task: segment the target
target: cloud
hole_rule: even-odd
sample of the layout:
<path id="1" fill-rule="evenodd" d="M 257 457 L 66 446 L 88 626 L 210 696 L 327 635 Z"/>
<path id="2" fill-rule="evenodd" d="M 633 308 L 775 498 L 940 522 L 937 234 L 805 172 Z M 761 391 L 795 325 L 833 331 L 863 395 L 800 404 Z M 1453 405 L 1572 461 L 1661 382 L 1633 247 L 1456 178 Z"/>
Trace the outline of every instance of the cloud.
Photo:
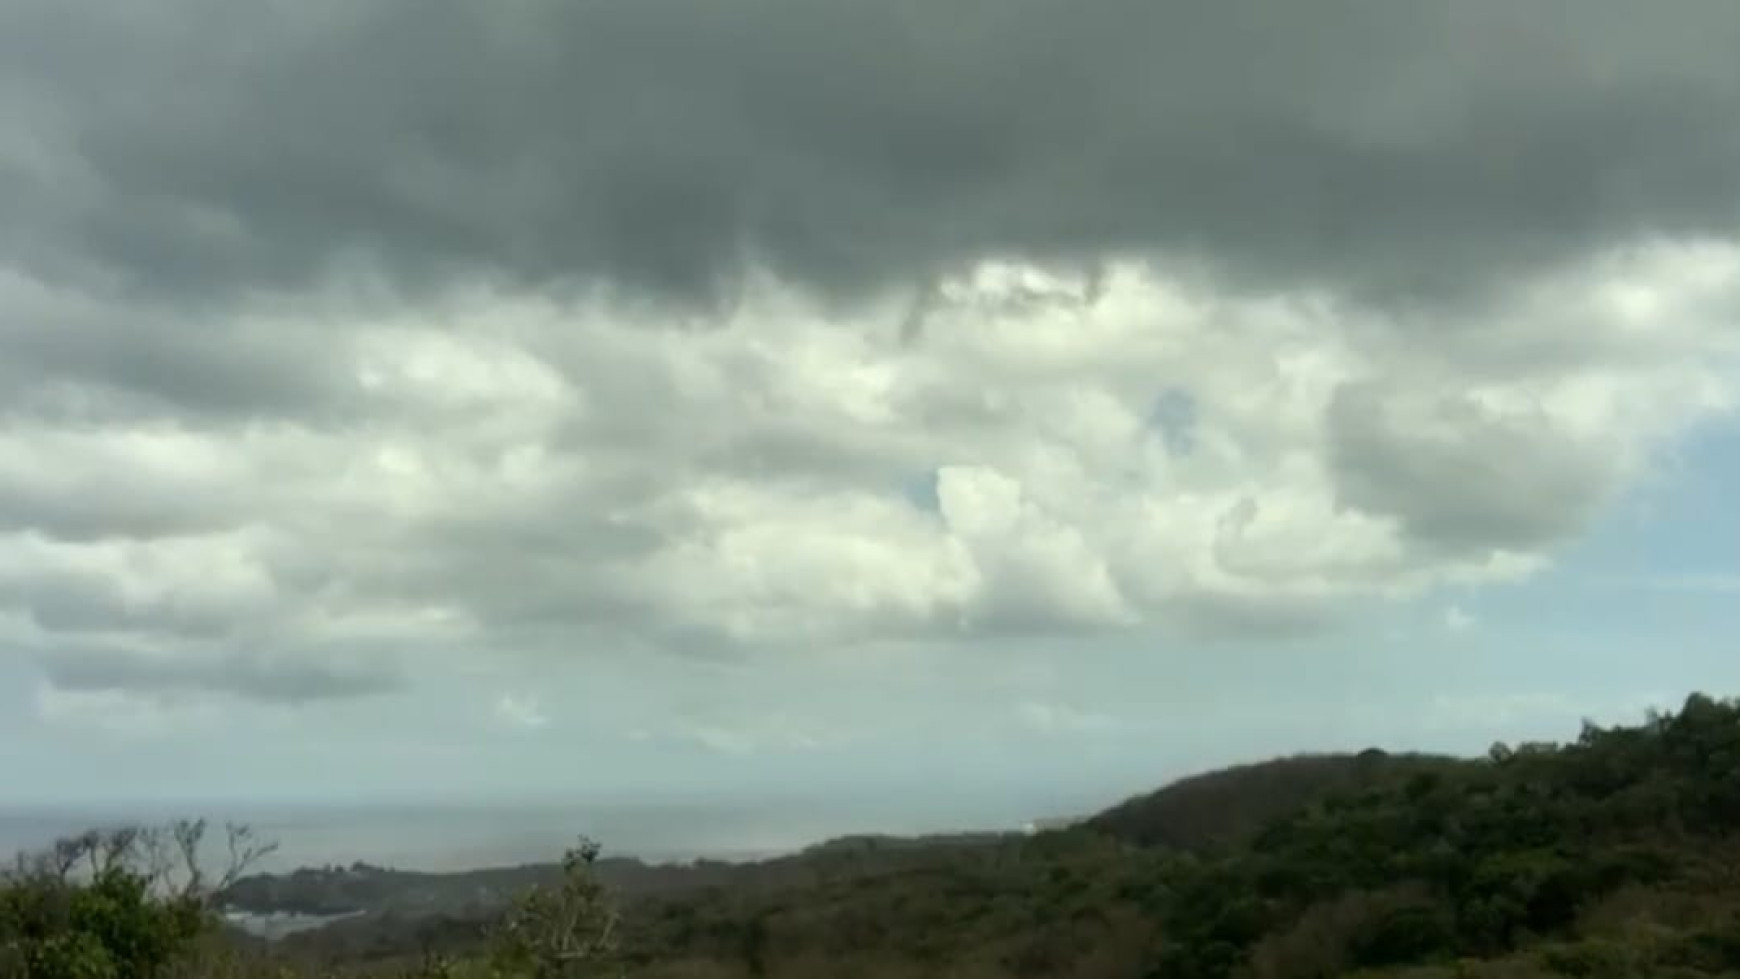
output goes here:
<path id="1" fill-rule="evenodd" d="M 511 693 L 504 693 L 495 701 L 495 713 L 498 719 L 511 728 L 526 730 L 532 730 L 548 726 L 551 720 L 543 711 L 536 698 L 518 695 Z"/>
<path id="2" fill-rule="evenodd" d="M 1735 337 L 1721 316 L 1740 302 L 1740 251 L 1714 246 L 1648 248 L 1531 286 L 1491 321 L 1469 324 L 1447 315 L 1435 342 L 1397 340 L 1381 311 L 1312 297 L 1229 294 L 1134 263 L 1099 272 L 1091 301 L 1068 272 L 996 262 L 940 284 L 921 339 L 902 338 L 895 306 L 829 308 L 769 278 L 747 293 L 732 323 L 699 333 L 649 329 L 642 307 L 491 291 L 328 324 L 321 374 L 346 412 L 252 407 L 228 415 L 166 399 L 158 413 L 92 422 L 20 402 L 0 428 L 12 477 L 0 495 L 0 595 L 11 640 L 69 687 L 198 687 L 265 698 L 304 699 L 384 690 L 422 662 L 654 647 L 702 655 L 842 649 L 894 639 L 972 643 L 1019 635 L 1156 630 L 1178 636 L 1268 638 L 1324 627 L 1356 603 L 1417 595 L 1440 585 L 1511 581 L 1538 568 L 1648 465 L 1653 448 L 1729 405 Z M 1185 397 L 1191 405 L 1191 445 L 1182 448 L 1154 408 Z M 43 373 L 44 381 L 109 393 L 110 374 Z M 1520 365 L 1490 347 L 1569 352 Z M 1536 315 L 1557 296 L 1560 316 Z"/>
<path id="3" fill-rule="evenodd" d="M 166 655 L 136 645 L 86 646 L 52 643 L 38 653 L 46 678 L 60 690 L 98 693 L 120 691 L 166 694 L 213 692 L 292 703 L 376 694 L 398 685 L 398 677 L 360 657 L 345 658 L 338 649 L 296 649 L 294 654 L 271 656 L 249 655 L 208 655 L 186 648 L 174 649 Z"/>
<path id="4" fill-rule="evenodd" d="M 510 4 L 167 1 L 149 10 L 19 0 L 0 8 L 0 198 L 0 642 L 30 658 L 61 691 L 169 691 L 299 701 L 377 693 L 467 660 L 676 652 L 701 657 L 844 655 L 900 643 L 961 647 L 1041 634 L 1261 642 L 1329 627 L 1363 605 L 1538 572 L 1688 428 L 1733 408 L 1740 278 L 1732 202 L 1740 185 L 1740 74 L 1724 42 L 1740 15 L 1716 6 L 1637 21 L 1628 4 L 1589 2 L 1569 28 L 1497 3 L 1350 6 L 1330 31 L 1316 13 L 1098 0 L 1064 6 L 1021 0 L 958 16 L 897 0 Z"/>
<path id="5" fill-rule="evenodd" d="M 8 130 L 0 149 L 8 194 L 0 208 L 0 250 L 36 275 L 202 304 L 220 296 L 337 280 L 419 292 L 478 277 L 535 286 L 605 282 L 670 298 L 729 300 L 752 267 L 833 295 L 916 281 L 995 255 L 1095 264 L 1109 253 L 1189 259 L 1220 275 L 1285 288 L 1307 285 L 1402 302 L 1467 294 L 1634 239 L 1728 234 L 1740 185 L 1740 71 L 1729 56 L 1740 13 L 1722 4 L 1692 4 L 1642 23 L 1624 0 L 1581 3 L 1573 20 L 1504 2 L 1339 4 L 1334 16 L 1242 0 L 1212 5 L 1095 0 L 1064 5 L 1028 0 L 957 10 L 894 0 L 472 4 L 461 0 L 225 5 L 213 0 L 171 0 L 142 13 L 125 8 L 15 0 L 0 15 Z M 235 46 L 211 43 L 214 23 Z"/>
<path id="6" fill-rule="evenodd" d="M 1480 621 L 1473 615 L 1458 605 L 1452 605 L 1443 610 L 1442 623 L 1445 630 L 1451 633 L 1466 633 L 1476 628 Z"/>
<path id="7" fill-rule="evenodd" d="M 201 722 L 207 715 L 202 711 L 168 703 L 158 697 L 117 689 L 92 690 L 62 689 L 49 682 L 37 688 L 35 703 L 38 717 L 47 723 L 73 731 L 98 731 L 110 736 L 132 738 L 160 736 Z"/>
<path id="8" fill-rule="evenodd" d="M 658 731 L 639 729 L 631 733 L 631 741 L 697 746 L 711 753 L 732 756 L 746 756 L 768 753 L 809 752 L 840 743 L 841 737 L 838 731 L 824 731 L 820 725 L 800 720 L 784 712 L 777 711 L 754 717 L 715 717 L 694 723 L 681 724 Z"/>
<path id="9" fill-rule="evenodd" d="M 1564 539 L 1582 527 L 1616 481 L 1607 469 L 1616 462 L 1602 441 L 1583 442 L 1554 428 L 1555 418 L 1531 405 L 1512 410 L 1490 407 L 1472 395 L 1440 391 L 1421 393 L 1400 387 L 1385 390 L 1377 383 L 1343 387 L 1330 407 L 1329 423 L 1339 499 L 1362 510 L 1393 515 L 1413 538 L 1447 547 L 1510 545 L 1532 546 Z"/>
<path id="10" fill-rule="evenodd" d="M 1016 715 L 1022 725 L 1038 734 L 1051 735 L 1090 733 L 1114 731 L 1124 726 L 1117 719 L 1101 713 L 1086 711 L 1066 705 L 1035 701 L 1025 701 L 1016 706 Z"/>

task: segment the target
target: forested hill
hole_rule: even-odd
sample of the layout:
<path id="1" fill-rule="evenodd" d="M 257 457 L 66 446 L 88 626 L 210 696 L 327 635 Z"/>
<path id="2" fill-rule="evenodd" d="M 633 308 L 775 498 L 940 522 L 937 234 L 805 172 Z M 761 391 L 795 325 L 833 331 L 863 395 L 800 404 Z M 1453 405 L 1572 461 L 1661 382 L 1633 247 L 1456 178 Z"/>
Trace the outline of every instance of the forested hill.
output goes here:
<path id="1" fill-rule="evenodd" d="M 288 873 L 251 875 L 226 888 L 218 898 L 229 909 L 259 914 L 342 915 L 356 913 L 412 918 L 439 915 L 477 916 L 500 910 L 529 887 L 549 884 L 562 876 L 561 865 L 553 863 L 447 872 L 408 871 L 365 864 L 300 869 Z M 1013 837 L 1007 832 L 905 837 L 862 835 L 829 840 L 790 855 L 745 862 L 710 860 L 657 864 L 632 858 L 606 857 L 592 865 L 593 874 L 612 894 L 625 899 L 684 893 L 720 888 L 742 891 L 797 888 L 845 871 L 883 872 L 924 863 L 934 851 L 994 846 Z M 350 924 L 352 930 L 369 927 L 368 920 Z"/>
<path id="2" fill-rule="evenodd" d="M 926 866 L 751 900 L 727 895 L 665 904 L 642 917 L 646 961 L 706 961 L 723 970 L 709 975 L 848 975 L 850 971 L 804 972 L 826 962 L 862 962 L 865 976 L 1221 977 L 1416 976 L 1740 976 L 1740 703 L 1693 695 L 1679 711 L 1628 728 L 1587 726 L 1566 744 L 1495 745 L 1485 758 L 1462 760 L 1381 755 L 1291 759 L 1193 779 L 1116 808 L 1083 826 L 986 850 L 937 852 Z"/>
<path id="3" fill-rule="evenodd" d="M 1374 750 L 1356 754 L 1301 755 L 1196 775 L 1131 799 L 1086 820 L 1067 822 L 1105 836 L 1139 845 L 1197 850 L 1245 841 L 1262 826 L 1335 789 L 1360 788 L 1403 774 L 1452 768 L 1460 762 L 1439 756 L 1393 755 Z M 406 916 L 485 913 L 503 906 L 520 890 L 558 878 L 561 867 L 553 863 L 438 873 L 406 871 L 360 863 L 247 877 L 221 895 L 227 907 L 258 913 L 285 912 L 326 915 L 360 912 Z M 799 887 L 846 874 L 874 875 L 929 865 L 942 857 L 994 847 L 1005 853 L 1018 837 L 1015 833 L 985 832 L 915 836 L 855 835 L 824 841 L 790 855 L 748 862 L 702 861 L 662 864 L 609 856 L 595 863 L 595 874 L 613 893 L 626 898 L 687 893 L 715 888 L 739 890 Z"/>
<path id="4" fill-rule="evenodd" d="M 1391 755 L 1375 748 L 1358 754 L 1302 755 L 1234 767 L 1186 778 L 1153 792 L 1127 800 L 1085 822 L 1093 830 L 1140 845 L 1195 849 L 1237 842 L 1250 836 L 1270 821 L 1292 813 L 1330 791 L 1357 789 L 1419 772 L 1447 771 L 1459 763 L 1453 758 L 1424 755 Z"/>
<path id="5" fill-rule="evenodd" d="M 696 886 L 616 893 L 608 972 L 637 979 L 731 979 L 737 977 L 1160 979 L 1364 977 L 1740 976 L 1740 702 L 1694 695 L 1679 710 L 1624 728 L 1587 726 L 1566 744 L 1495 745 L 1485 757 L 1459 760 L 1382 754 L 1298 757 L 1201 776 L 1133 800 L 1073 828 L 1033 835 L 935 839 L 919 845 L 857 839 L 753 867 L 694 867 Z M 388 916 L 298 937 L 277 950 L 271 971 L 250 972 L 232 956 L 222 971 L 206 971 L 190 958 L 162 975 L 248 979 L 255 975 L 393 975 L 510 976 L 482 964 L 493 921 L 483 915 Z M 106 935 L 55 909 L 81 907 L 53 887 L 26 882 L 0 890 L 0 952 L 106 954 Z M 580 868 L 593 879 L 609 877 L 605 863 Z M 119 890 L 96 903 L 112 917 Z"/>

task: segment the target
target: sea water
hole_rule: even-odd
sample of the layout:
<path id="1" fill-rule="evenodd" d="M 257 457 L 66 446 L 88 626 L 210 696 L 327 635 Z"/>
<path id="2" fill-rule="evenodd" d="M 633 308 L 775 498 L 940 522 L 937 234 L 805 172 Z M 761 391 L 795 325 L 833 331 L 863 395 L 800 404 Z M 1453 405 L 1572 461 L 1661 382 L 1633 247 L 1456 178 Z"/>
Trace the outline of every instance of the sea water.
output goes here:
<path id="1" fill-rule="evenodd" d="M 252 807 L 209 814 L 207 869 L 220 869 L 225 859 L 223 822 L 246 823 L 259 839 L 276 843 L 279 849 L 256 868 L 276 873 L 303 867 L 349 866 L 357 862 L 403 870 L 447 872 L 555 861 L 582 836 L 598 841 L 608 856 L 629 856 L 657 862 L 753 859 L 791 851 L 833 835 L 865 829 L 846 816 L 800 815 L 719 807 L 657 805 L 493 806 L 305 806 Z M 0 810 L 0 859 L 9 864 L 14 854 L 35 851 L 85 829 L 133 825 L 161 825 L 172 817 L 143 807 L 136 810 L 108 807 L 102 809 Z"/>

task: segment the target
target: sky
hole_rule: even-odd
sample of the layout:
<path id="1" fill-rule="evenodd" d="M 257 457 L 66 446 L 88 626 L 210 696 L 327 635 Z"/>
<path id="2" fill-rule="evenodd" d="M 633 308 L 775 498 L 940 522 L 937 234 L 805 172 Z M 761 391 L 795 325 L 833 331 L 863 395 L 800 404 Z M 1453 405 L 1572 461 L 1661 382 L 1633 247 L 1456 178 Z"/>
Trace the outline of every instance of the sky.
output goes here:
<path id="1" fill-rule="evenodd" d="M 1693 691 L 1740 692 L 1740 511 L 1740 7 L 1724 0 L 1267 2 L 826 0 L 257 0 L 0 0 L 0 806 L 589 801 L 855 808 L 891 825 L 963 825 L 1082 811 L 1199 769 L 1309 749 L 1483 750 L 1491 741 L 1573 737 L 1582 719 L 1628 723 Z"/>

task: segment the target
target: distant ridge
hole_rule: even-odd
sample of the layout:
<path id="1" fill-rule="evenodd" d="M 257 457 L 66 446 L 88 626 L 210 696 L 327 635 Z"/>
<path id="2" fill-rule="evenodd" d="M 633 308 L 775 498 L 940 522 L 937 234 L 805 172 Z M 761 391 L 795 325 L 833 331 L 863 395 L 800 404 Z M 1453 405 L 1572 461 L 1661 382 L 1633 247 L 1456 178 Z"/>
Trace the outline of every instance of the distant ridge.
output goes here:
<path id="1" fill-rule="evenodd" d="M 1458 763 L 1449 757 L 1415 754 L 1390 754 L 1373 749 L 1355 754 L 1305 754 L 1227 768 L 1181 779 L 1157 790 L 1134 797 L 1080 823 L 1087 828 L 1133 844 L 1192 850 L 1240 842 L 1274 819 L 1289 815 L 1330 791 L 1369 785 L 1402 773 L 1448 768 Z"/>

